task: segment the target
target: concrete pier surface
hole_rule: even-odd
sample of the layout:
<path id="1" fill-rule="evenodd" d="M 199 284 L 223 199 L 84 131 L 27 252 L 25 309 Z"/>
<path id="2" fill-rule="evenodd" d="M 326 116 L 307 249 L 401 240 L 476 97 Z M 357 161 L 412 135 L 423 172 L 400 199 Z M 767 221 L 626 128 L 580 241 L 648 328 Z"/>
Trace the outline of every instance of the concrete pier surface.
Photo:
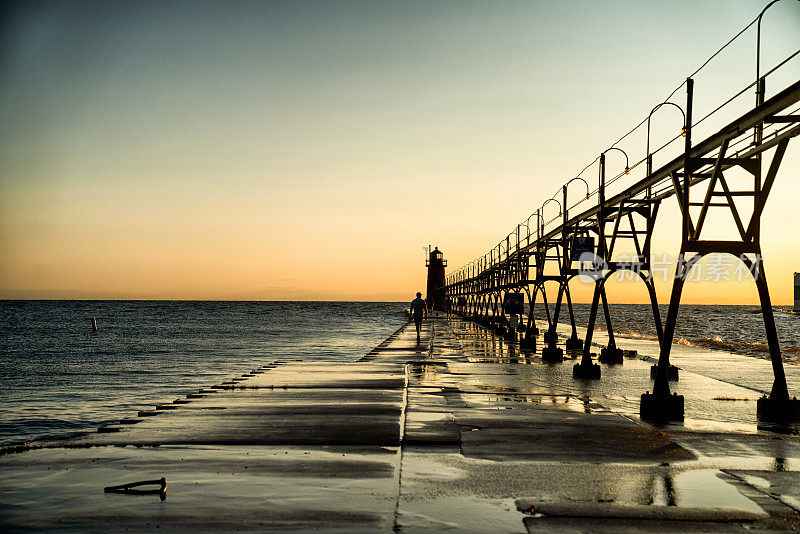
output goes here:
<path id="1" fill-rule="evenodd" d="M 91 531 L 189 531 L 462 532 L 779 532 L 800 530 L 800 437 L 796 429 L 758 428 L 755 401 L 772 382 L 769 361 L 681 347 L 673 359 L 682 369 L 673 389 L 686 396 L 686 422 L 656 428 L 638 418 L 639 395 L 651 387 L 647 342 L 618 346 L 638 349 L 643 356 L 603 370 L 601 380 L 574 380 L 570 358 L 559 364 L 543 364 L 539 353 L 524 353 L 471 322 L 436 314 L 425 322 L 423 339 L 417 343 L 413 324 L 401 329 L 357 362 L 275 360 L 244 375 L 141 412 L 92 434 L 0 457 L 0 526 L 4 532 L 32 530 Z M 167 492 L 146 494 L 104 493 L 105 487 L 165 477 Z M 798 394 L 800 366 L 788 365 L 790 394 Z"/>

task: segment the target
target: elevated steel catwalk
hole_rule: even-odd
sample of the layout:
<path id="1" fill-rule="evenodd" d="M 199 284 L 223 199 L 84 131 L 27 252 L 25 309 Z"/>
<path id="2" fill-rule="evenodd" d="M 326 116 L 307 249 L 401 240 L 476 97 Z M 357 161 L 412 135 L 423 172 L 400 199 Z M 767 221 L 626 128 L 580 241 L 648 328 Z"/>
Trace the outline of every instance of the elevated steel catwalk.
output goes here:
<path id="1" fill-rule="evenodd" d="M 535 348 L 537 332 L 533 306 L 540 294 L 546 309 L 548 327 L 542 358 L 560 362 L 564 352 L 556 346 L 556 329 L 563 298 L 566 298 L 572 330 L 566 349 L 582 348 L 582 361 L 573 368 L 576 379 L 600 378 L 600 367 L 592 362 L 591 341 L 599 305 L 602 300 L 610 344 L 600 352 L 601 361 L 621 361 L 621 351 L 617 349 L 604 284 L 618 270 L 633 270 L 642 278 L 648 290 L 661 351 L 658 365 L 653 367 L 654 391 L 642 395 L 641 416 L 656 419 L 683 419 L 683 397 L 670 393 L 668 381 L 678 373 L 668 362 L 684 282 L 697 260 L 710 253 L 736 254 L 752 273 L 759 293 L 774 375 L 772 394 L 758 402 L 759 418 L 775 421 L 800 420 L 800 401 L 789 398 L 760 247 L 760 218 L 790 140 L 800 134 L 800 117 L 789 109 L 800 101 L 800 80 L 764 102 L 765 77 L 757 81 L 757 105 L 696 145 L 691 143 L 693 79 L 686 79 L 687 98 L 684 119 L 685 147 L 683 153 L 609 199 L 605 197 L 605 152 L 622 149 L 613 147 L 600 154 L 598 202 L 576 216 L 568 217 L 567 184 L 563 188 L 563 204 L 551 198 L 561 206 L 563 221 L 546 232 L 541 211 L 537 211 L 535 232 L 531 232 L 530 217 L 524 225 L 528 234 L 521 236 L 521 225 L 490 252 L 482 258 L 449 276 L 438 298 L 456 312 L 484 323 L 526 348 Z M 661 201 L 675 195 L 682 216 L 681 247 L 666 322 L 661 320 L 650 263 L 650 243 Z M 578 339 L 568 282 L 582 272 L 574 266 L 578 251 L 590 252 L 595 287 L 585 341 Z M 740 238 L 729 240 L 702 240 L 702 232 L 710 208 L 728 208 Z M 522 291 L 528 299 L 528 317 L 519 324 L 508 320 L 505 302 L 511 292 Z M 737 166 L 753 176 L 752 185 L 732 192 L 724 173 Z M 635 262 L 614 262 L 614 245 L 623 239 L 633 243 L 637 253 Z M 752 197 L 753 209 L 748 220 L 744 220 L 734 198 Z M 547 283 L 558 283 L 558 294 L 553 315 L 547 305 Z M 702 202 L 691 201 L 690 191 L 706 182 Z M 762 172 L 764 153 L 775 149 L 766 173 Z M 691 211 L 699 206 L 700 210 L 696 218 Z M 739 147 L 732 155 L 727 152 L 733 147 Z M 652 160 L 647 156 L 648 170 Z"/>

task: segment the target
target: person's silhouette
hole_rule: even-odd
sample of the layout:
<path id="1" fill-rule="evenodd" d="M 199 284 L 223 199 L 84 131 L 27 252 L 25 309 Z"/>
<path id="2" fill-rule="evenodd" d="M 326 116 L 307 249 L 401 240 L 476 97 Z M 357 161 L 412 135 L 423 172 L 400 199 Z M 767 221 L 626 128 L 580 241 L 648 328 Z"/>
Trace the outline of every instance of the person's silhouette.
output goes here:
<path id="1" fill-rule="evenodd" d="M 421 293 L 417 291 L 416 298 L 410 303 L 410 312 L 415 324 L 417 335 L 417 341 L 420 341 L 422 321 L 427 312 L 427 308 L 425 302 L 421 297 Z"/>

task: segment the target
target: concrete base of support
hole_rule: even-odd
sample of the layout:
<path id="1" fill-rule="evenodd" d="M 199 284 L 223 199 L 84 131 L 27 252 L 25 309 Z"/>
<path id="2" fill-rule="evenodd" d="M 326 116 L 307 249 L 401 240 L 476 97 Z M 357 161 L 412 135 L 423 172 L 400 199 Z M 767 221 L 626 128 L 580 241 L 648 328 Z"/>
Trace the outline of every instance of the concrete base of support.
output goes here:
<path id="1" fill-rule="evenodd" d="M 670 365 L 667 369 L 667 381 L 679 381 L 679 370 L 675 365 Z M 652 365 L 650 369 L 650 375 L 651 381 L 655 379 L 658 367 L 658 365 Z"/>
<path id="2" fill-rule="evenodd" d="M 776 423 L 781 423 L 800 424 L 800 400 L 795 397 L 791 399 L 773 399 L 765 396 L 757 399 L 757 418 L 761 421 Z"/>
<path id="3" fill-rule="evenodd" d="M 608 347 L 601 349 L 600 357 L 597 359 L 602 363 L 610 365 L 615 365 L 623 363 L 623 351 L 615 347 Z"/>
<path id="4" fill-rule="evenodd" d="M 559 348 L 555 347 L 545 347 L 542 351 L 542 361 L 550 363 L 559 363 L 563 361 L 563 350 Z"/>
<path id="5" fill-rule="evenodd" d="M 640 417 L 643 419 L 656 422 L 677 421 L 683 421 L 684 417 L 684 396 L 673 393 L 664 397 L 647 392 L 641 395 L 640 408 Z"/>
<path id="6" fill-rule="evenodd" d="M 555 341 L 556 337 L 556 332 L 552 330 L 548 330 L 544 332 L 544 336 L 543 338 L 545 342 Z"/>
<path id="7" fill-rule="evenodd" d="M 573 378 L 580 379 L 600 379 L 601 373 L 601 367 L 597 364 L 593 364 L 583 365 L 581 362 L 573 366 Z"/>
<path id="8" fill-rule="evenodd" d="M 565 346 L 567 350 L 581 350 L 583 347 L 583 340 L 576 337 L 572 337 L 566 340 Z"/>
<path id="9" fill-rule="evenodd" d="M 526 335 L 520 342 L 520 348 L 524 350 L 528 350 L 535 351 L 537 343 L 536 344 L 536 339 L 534 336 L 530 336 Z"/>
<path id="10" fill-rule="evenodd" d="M 535 337 L 539 336 L 540 332 L 538 328 L 534 325 L 535 326 L 532 326 L 530 330 L 530 334 Z"/>

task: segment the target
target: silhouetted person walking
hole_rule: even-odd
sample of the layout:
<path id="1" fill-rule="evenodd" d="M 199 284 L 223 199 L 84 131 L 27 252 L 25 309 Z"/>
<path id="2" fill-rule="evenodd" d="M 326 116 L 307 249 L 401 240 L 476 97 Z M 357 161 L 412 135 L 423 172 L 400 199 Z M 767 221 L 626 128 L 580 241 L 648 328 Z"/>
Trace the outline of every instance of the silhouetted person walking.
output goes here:
<path id="1" fill-rule="evenodd" d="M 427 309 L 425 301 L 421 297 L 421 293 L 417 291 L 416 298 L 410 303 L 410 312 L 415 324 L 417 335 L 417 341 L 420 341 L 421 329 L 423 318 L 427 313 Z"/>

